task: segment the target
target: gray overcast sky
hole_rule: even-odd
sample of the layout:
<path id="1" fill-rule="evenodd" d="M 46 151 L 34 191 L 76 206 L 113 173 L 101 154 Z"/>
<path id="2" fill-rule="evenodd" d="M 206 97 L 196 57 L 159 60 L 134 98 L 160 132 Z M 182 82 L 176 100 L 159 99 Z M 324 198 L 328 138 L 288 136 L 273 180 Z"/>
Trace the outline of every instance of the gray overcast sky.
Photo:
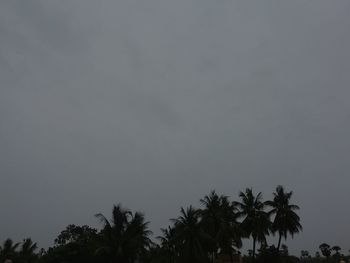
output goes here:
<path id="1" fill-rule="evenodd" d="M 276 185 L 281 184 L 294 191 L 294 201 L 300 205 L 304 232 L 288 244 L 293 251 L 304 249 L 315 250 L 321 242 L 340 245 L 346 252 L 350 247 L 350 212 L 348 208 L 350 177 L 350 73 L 350 0 L 331 1 L 327 0 L 300 1 L 170 0 L 77 0 L 73 1 L 35 0 L 0 0 L 0 164 L 0 237 L 19 240 L 29 235 L 42 246 L 50 245 L 57 234 L 69 223 L 99 225 L 93 215 L 99 211 L 109 215 L 113 204 L 120 202 L 131 209 L 144 211 L 155 233 L 168 224 L 168 219 L 178 215 L 180 206 L 198 205 L 198 200 L 213 189 L 236 198 L 238 191 L 251 186 L 269 199 Z"/>

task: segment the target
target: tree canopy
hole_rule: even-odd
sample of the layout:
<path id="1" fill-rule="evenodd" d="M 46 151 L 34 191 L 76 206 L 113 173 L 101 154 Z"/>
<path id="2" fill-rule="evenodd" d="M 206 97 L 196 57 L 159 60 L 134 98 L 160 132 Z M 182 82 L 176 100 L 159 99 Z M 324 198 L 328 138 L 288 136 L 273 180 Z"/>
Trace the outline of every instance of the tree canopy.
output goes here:
<path id="1" fill-rule="evenodd" d="M 149 228 L 149 223 L 146 219 L 144 214 L 138 211 L 135 212 L 118 204 L 113 206 L 110 218 L 100 212 L 94 216 L 101 222 L 99 229 L 84 225 L 80 226 L 71 224 L 59 233 L 52 246 L 47 249 L 38 249 L 38 245 L 29 238 L 17 243 L 8 238 L 0 247 L 0 263 L 10 259 L 14 263 L 86 263 L 105 262 L 114 263 L 118 262 L 125 263 L 218 263 L 223 260 L 232 262 L 241 256 L 242 240 L 252 239 L 252 253 L 243 257 L 245 262 L 255 261 L 260 262 L 280 262 L 291 259 L 286 245 L 281 245 L 281 238 L 292 237 L 303 229 L 297 212 L 300 208 L 291 202 L 292 192 L 286 192 L 282 186 L 278 186 L 273 194 L 272 200 L 264 201 L 261 192 L 254 192 L 252 188 L 247 188 L 239 193 L 238 200 L 231 200 L 229 196 L 212 191 L 199 200 L 200 208 L 196 208 L 191 205 L 186 208 L 181 208 L 179 215 L 170 220 L 170 225 L 160 230 L 162 234 L 152 241 L 152 233 Z M 325 257 L 329 258 L 333 250 L 338 256 L 341 247 L 322 244 L 319 249 Z M 267 243 L 267 236 L 275 233 L 279 233 L 279 240 L 276 245 Z M 306 259 L 305 252 L 301 255 Z M 259 250 L 256 245 L 260 244 Z"/>

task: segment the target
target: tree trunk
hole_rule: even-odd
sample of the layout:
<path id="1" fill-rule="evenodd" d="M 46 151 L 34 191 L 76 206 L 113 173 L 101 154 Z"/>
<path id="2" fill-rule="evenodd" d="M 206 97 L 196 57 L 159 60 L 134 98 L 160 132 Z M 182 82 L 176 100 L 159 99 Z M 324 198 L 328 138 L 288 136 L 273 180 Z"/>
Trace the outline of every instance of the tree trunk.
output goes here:
<path id="1" fill-rule="evenodd" d="M 281 240 L 282 236 L 280 232 L 279 235 L 279 239 L 277 249 L 279 253 L 281 242 Z"/>
<path id="2" fill-rule="evenodd" d="M 256 243 L 256 237 L 253 237 L 253 251 L 252 255 L 253 261 L 255 259 L 255 255 Z"/>

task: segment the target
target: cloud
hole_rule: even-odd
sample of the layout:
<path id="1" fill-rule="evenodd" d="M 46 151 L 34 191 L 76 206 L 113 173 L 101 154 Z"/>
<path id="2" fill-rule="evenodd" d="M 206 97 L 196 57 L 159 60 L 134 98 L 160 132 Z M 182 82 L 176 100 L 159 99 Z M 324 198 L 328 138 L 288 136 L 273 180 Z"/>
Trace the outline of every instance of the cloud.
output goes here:
<path id="1" fill-rule="evenodd" d="M 97 225 L 92 215 L 98 212 L 108 213 L 113 203 L 121 202 L 128 207 L 145 211 L 155 232 L 177 214 L 180 206 L 194 204 L 212 188 L 235 197 L 240 189 L 251 186 L 264 192 L 266 199 L 278 183 L 294 190 L 296 200 L 302 208 L 304 233 L 288 244 L 295 252 L 303 248 L 313 249 L 324 240 L 346 246 L 345 224 L 350 215 L 339 209 L 346 204 L 349 167 L 348 160 L 350 146 L 347 139 L 349 132 L 349 51 L 349 5 L 345 0 L 330 4 L 326 1 L 259 2 L 214 1 L 210 0 L 148 1 L 30 1 L 5 0 L 0 2 L 0 77 L 1 81 L 0 96 L 0 171 L 3 182 L 0 186 L 0 203 L 7 213 L 2 216 L 3 227 L 1 235 L 21 239 L 23 234 L 31 236 L 43 246 L 50 244 L 57 233 L 68 223 Z M 324 208 L 328 211 L 323 217 L 316 217 Z M 328 230 L 330 224 L 342 228 Z"/>

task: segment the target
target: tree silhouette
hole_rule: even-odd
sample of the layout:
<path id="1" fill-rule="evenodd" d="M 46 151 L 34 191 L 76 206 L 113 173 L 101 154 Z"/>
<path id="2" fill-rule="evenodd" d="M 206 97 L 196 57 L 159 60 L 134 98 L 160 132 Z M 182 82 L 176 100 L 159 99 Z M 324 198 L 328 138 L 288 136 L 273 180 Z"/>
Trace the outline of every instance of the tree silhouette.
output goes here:
<path id="1" fill-rule="evenodd" d="M 252 257 L 255 258 L 256 242 L 266 243 L 266 237 L 269 233 L 271 225 L 269 218 L 269 214 L 264 211 L 265 205 L 262 201 L 262 195 L 260 191 L 255 197 L 251 188 L 247 188 L 244 192 L 239 192 L 239 197 L 241 198 L 241 202 L 234 202 L 233 204 L 239 209 L 238 216 L 243 217 L 243 222 L 242 220 L 241 225 L 247 236 L 248 237 L 252 236 L 253 240 L 253 246 Z"/>
<path id="2" fill-rule="evenodd" d="M 335 245 L 335 246 L 332 247 L 331 250 L 335 251 L 335 255 L 338 256 L 340 256 L 340 252 L 341 250 L 340 246 Z"/>
<path id="3" fill-rule="evenodd" d="M 15 243 L 10 239 L 6 239 L 4 242 L 0 251 L 0 259 L 1 261 L 5 261 L 7 259 L 14 260 L 14 257 L 15 259 L 17 255 L 17 251 L 16 251 L 20 244 L 21 243 Z"/>
<path id="4" fill-rule="evenodd" d="M 232 256 L 236 248 L 240 248 L 242 244 L 242 231 L 237 220 L 237 215 L 234 207 L 229 201 L 227 196 L 219 195 L 213 190 L 211 193 L 200 200 L 201 204 L 205 207 L 201 211 L 202 220 L 201 221 L 203 228 L 211 237 L 215 242 L 211 248 L 212 256 L 212 261 L 214 261 L 217 257 L 218 252 L 229 255 L 231 257 L 231 261 L 233 261 Z"/>
<path id="5" fill-rule="evenodd" d="M 161 229 L 162 235 L 157 237 L 161 242 L 161 246 L 160 249 L 161 251 L 159 256 L 163 261 L 160 262 L 167 262 L 172 263 L 176 262 L 176 261 L 178 257 L 178 252 L 176 246 L 174 236 L 175 238 L 175 228 L 169 226 L 169 227 L 165 229 Z"/>
<path id="6" fill-rule="evenodd" d="M 91 263 L 95 262 L 95 252 L 100 244 L 100 236 L 95 229 L 85 225 L 83 226 L 79 226 L 71 224 L 66 227 L 58 236 L 55 240 L 55 245 L 47 250 L 46 253 L 42 253 L 41 262 L 48 263 L 59 263 L 63 262 L 68 263 Z"/>
<path id="7" fill-rule="evenodd" d="M 320 250 L 323 256 L 324 256 L 328 259 L 329 258 L 331 254 L 331 250 L 330 245 L 329 245 L 326 243 L 322 243 L 319 247 Z"/>
<path id="8" fill-rule="evenodd" d="M 301 250 L 301 259 L 308 259 L 310 257 L 310 253 L 306 250 Z"/>
<path id="9" fill-rule="evenodd" d="M 175 230 L 174 237 L 174 241 L 176 245 L 179 250 L 179 256 L 180 262 L 189 263 L 204 263 L 209 261 L 207 253 L 208 248 L 212 246 L 212 240 L 209 234 L 205 233 L 202 228 L 200 222 L 200 211 L 195 209 L 191 206 L 186 209 L 181 208 L 181 214 L 178 218 L 170 220 L 174 223 Z"/>
<path id="10" fill-rule="evenodd" d="M 279 237 L 278 242 L 277 249 L 280 250 L 281 240 L 283 236 L 286 240 L 289 233 L 292 236 L 302 230 L 302 227 L 300 223 L 300 217 L 294 212 L 300 208 L 296 205 L 290 204 L 290 200 L 292 196 L 293 192 L 286 192 L 282 186 L 278 186 L 273 194 L 273 201 L 268 201 L 265 203 L 273 208 L 269 213 L 276 216 L 273 221 L 272 228 L 273 232 L 278 232 Z"/>
<path id="11" fill-rule="evenodd" d="M 97 230 L 86 225 L 81 226 L 77 226 L 73 224 L 71 224 L 67 226 L 65 230 L 63 230 L 55 240 L 55 244 L 58 245 L 63 245 L 74 242 L 87 243 L 91 240 L 93 240 L 97 238 Z"/>
<path id="12" fill-rule="evenodd" d="M 97 254 L 101 256 L 108 262 L 119 262 L 132 263 L 141 256 L 144 251 L 151 243 L 149 236 L 151 232 L 148 228 L 148 222 L 146 222 L 143 214 L 138 212 L 134 213 L 121 207 L 121 205 L 113 206 L 112 216 L 112 220 L 110 221 L 101 213 L 95 216 L 100 219 L 104 226 L 103 230 L 101 232 L 103 240 L 101 246 L 97 249 Z"/>
<path id="13" fill-rule="evenodd" d="M 292 192 L 286 192 L 282 186 L 278 186 L 271 201 L 263 202 L 261 192 L 255 194 L 250 187 L 239 193 L 240 202 L 231 202 L 227 196 L 217 194 L 214 190 L 200 200 L 201 209 L 196 209 L 191 206 L 185 209 L 181 208 L 179 217 L 171 219 L 172 225 L 165 229 L 161 229 L 162 235 L 156 238 L 160 241 L 154 244 L 150 239 L 151 232 L 143 214 L 123 208 L 120 204 L 113 206 L 112 215 L 110 220 L 100 213 L 95 215 L 103 225 L 101 231 L 88 226 L 68 225 L 56 238 L 53 246 L 46 250 L 42 249 L 37 253 L 38 245 L 29 238 L 24 239 L 22 243 L 14 243 L 11 239 L 7 239 L 0 247 L 0 262 L 27 263 L 95 263 L 99 262 L 112 263 L 205 263 L 232 262 L 239 252 L 242 245 L 242 238 L 252 238 L 253 244 L 248 256 L 242 256 L 245 263 L 254 262 L 258 263 L 263 262 L 277 263 L 286 262 L 300 262 L 301 258 L 305 262 L 320 262 L 320 252 L 316 253 L 316 258 L 312 258 L 307 251 L 302 251 L 299 259 L 289 255 L 287 246 L 281 244 L 282 237 L 292 236 L 302 230 L 299 217 L 296 213 L 299 207 L 290 203 Z M 336 252 L 330 260 L 335 261 L 340 259 L 340 246 L 331 247 L 324 243 L 319 246 L 320 250 L 325 257 L 330 258 L 332 250 Z M 266 238 L 270 231 L 279 234 L 278 247 L 267 245 Z M 259 243 L 261 245 L 258 254 L 256 247 Z M 272 208 L 269 212 L 265 211 L 268 206 Z M 270 221 L 272 215 L 274 220 Z"/>
<path id="14" fill-rule="evenodd" d="M 21 248 L 19 252 L 20 262 L 25 263 L 32 263 L 36 261 L 38 257 L 35 252 L 38 248 L 37 243 L 35 243 L 29 238 L 25 238 L 27 239 L 24 239 L 21 245 Z"/>

